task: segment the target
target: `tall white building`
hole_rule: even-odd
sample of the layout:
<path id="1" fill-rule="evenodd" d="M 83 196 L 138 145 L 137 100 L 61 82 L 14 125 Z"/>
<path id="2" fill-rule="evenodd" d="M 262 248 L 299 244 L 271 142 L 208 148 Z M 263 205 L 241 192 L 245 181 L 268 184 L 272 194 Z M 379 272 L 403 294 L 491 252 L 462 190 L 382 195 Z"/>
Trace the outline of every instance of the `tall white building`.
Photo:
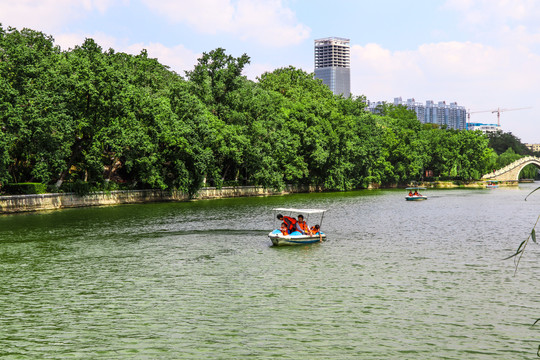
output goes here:
<path id="1" fill-rule="evenodd" d="M 329 37 L 315 40 L 314 53 L 314 57 L 315 67 L 314 65 L 315 78 L 321 79 L 331 90 L 336 95 L 340 94 L 346 97 L 350 96 L 350 39 L 335 37 Z"/>

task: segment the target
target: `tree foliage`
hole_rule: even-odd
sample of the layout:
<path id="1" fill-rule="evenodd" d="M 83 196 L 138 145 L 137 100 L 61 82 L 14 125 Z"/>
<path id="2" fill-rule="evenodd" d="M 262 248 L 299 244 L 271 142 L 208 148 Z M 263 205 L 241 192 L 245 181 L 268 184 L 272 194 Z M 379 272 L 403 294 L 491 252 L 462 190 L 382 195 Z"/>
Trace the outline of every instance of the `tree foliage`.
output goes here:
<path id="1" fill-rule="evenodd" d="M 103 49 L 91 38 L 72 49 L 62 52 L 50 36 L 31 30 L 4 29 L 0 27 L 0 184 L 11 182 L 40 182 L 64 190 L 82 183 L 96 189 L 141 188 L 177 189 L 192 194 L 206 184 L 219 187 L 230 184 L 255 185 L 279 189 L 287 184 L 312 185 L 331 190 L 344 190 L 367 187 L 371 184 L 403 184 L 429 176 L 448 179 L 477 179 L 497 165 L 498 157 L 489 146 L 488 138 L 476 132 L 447 130 L 419 124 L 414 113 L 401 106 L 385 105 L 378 114 L 367 113 L 365 97 L 335 97 L 330 90 L 311 74 L 291 66 L 264 73 L 255 81 L 248 80 L 241 72 L 250 61 L 248 56 L 233 57 L 221 48 L 203 54 L 194 68 L 184 78 L 149 57 L 145 50 L 136 56 Z"/>
<path id="2" fill-rule="evenodd" d="M 509 149 L 512 149 L 513 152 L 519 155 L 531 155 L 531 151 L 522 143 L 521 143 L 520 139 L 515 136 L 511 133 L 502 132 L 501 130 L 496 132 L 489 133 L 487 134 L 489 141 L 490 147 L 494 149 L 498 155 L 499 155 L 505 152 Z"/>

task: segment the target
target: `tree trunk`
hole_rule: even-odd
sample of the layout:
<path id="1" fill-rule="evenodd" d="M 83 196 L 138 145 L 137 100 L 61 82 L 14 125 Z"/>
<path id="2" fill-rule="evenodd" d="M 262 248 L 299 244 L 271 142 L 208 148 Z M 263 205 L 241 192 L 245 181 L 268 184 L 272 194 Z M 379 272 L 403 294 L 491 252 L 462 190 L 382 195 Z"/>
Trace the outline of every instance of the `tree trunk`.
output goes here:
<path id="1" fill-rule="evenodd" d="M 72 154 L 67 164 L 67 166 L 65 170 L 61 172 L 60 176 L 56 183 L 55 184 L 55 185 L 58 190 L 61 186 L 65 178 L 69 172 L 74 162 L 76 157 L 80 151 L 80 141 L 78 138 L 73 145 L 72 148 Z"/>

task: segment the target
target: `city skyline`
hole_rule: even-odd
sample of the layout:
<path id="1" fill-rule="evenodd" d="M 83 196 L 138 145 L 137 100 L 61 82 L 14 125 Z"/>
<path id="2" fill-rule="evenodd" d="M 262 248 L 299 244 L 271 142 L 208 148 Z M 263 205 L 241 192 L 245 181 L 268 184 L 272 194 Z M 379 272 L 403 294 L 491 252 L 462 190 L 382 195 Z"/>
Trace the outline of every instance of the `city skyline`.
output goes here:
<path id="1" fill-rule="evenodd" d="M 192 69 L 201 54 L 222 46 L 232 56 L 250 55 L 251 61 L 243 73 L 252 80 L 266 71 L 292 66 L 314 73 L 313 40 L 333 36 L 351 39 L 351 93 L 355 96 L 365 95 L 368 100 L 391 102 L 395 96 L 420 99 L 451 99 L 472 112 L 471 122 L 496 123 L 497 117 L 491 110 L 530 108 L 501 113 L 501 127 L 517 136 L 525 143 L 540 143 L 540 124 L 537 114 L 540 108 L 540 3 L 523 0 L 510 2 L 501 0 L 421 0 L 405 3 L 395 0 L 372 2 L 337 1 L 330 6 L 319 0 L 202 0 L 194 3 L 183 0 L 80 0 L 0 1 L 0 21 L 3 27 L 30 28 L 52 35 L 63 50 L 82 44 L 85 38 L 93 38 L 105 50 L 112 47 L 115 51 L 137 54 L 143 49 L 181 75 Z"/>
<path id="2" fill-rule="evenodd" d="M 400 97 L 394 98 L 393 103 L 382 101 L 372 102 L 368 100 L 368 109 L 374 113 L 378 113 L 378 106 L 385 104 L 402 105 L 415 112 L 418 120 L 423 124 L 427 123 L 436 124 L 440 126 L 445 126 L 450 129 L 463 130 L 467 129 L 467 113 L 465 108 L 455 102 L 450 102 L 447 104 L 445 100 L 436 102 L 432 100 L 426 100 L 425 103 L 419 102 L 412 98 L 408 99 L 405 101 Z"/>

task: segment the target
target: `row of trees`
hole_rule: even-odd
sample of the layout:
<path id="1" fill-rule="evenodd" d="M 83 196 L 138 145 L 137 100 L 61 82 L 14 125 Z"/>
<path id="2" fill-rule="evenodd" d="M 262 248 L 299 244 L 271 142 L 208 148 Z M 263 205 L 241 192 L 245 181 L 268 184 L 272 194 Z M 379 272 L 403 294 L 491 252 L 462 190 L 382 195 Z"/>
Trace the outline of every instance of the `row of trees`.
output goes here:
<path id="1" fill-rule="evenodd" d="M 381 184 L 405 183 L 423 178 L 428 169 L 437 177 L 466 180 L 475 179 L 497 167 L 498 154 L 489 146 L 489 139 L 477 132 L 445 130 L 418 122 L 414 113 L 400 106 L 386 106 L 382 115 L 367 113 L 365 97 L 345 98 L 334 96 L 328 88 L 310 74 L 293 67 L 278 69 L 251 82 L 240 74 L 250 60 L 248 56 L 233 57 L 220 48 L 203 54 L 196 66 L 182 77 L 148 56 L 145 50 L 136 56 L 103 49 L 91 39 L 69 51 L 61 51 L 50 36 L 31 30 L 4 29 L 0 27 L 0 183 L 34 181 L 61 189 L 76 183 L 92 184 L 98 188 L 115 187 L 176 189 L 194 194 L 204 183 L 219 187 L 230 183 L 259 185 L 281 189 L 286 183 L 318 185 L 331 190 L 344 190 L 365 187 L 372 183 Z"/>

